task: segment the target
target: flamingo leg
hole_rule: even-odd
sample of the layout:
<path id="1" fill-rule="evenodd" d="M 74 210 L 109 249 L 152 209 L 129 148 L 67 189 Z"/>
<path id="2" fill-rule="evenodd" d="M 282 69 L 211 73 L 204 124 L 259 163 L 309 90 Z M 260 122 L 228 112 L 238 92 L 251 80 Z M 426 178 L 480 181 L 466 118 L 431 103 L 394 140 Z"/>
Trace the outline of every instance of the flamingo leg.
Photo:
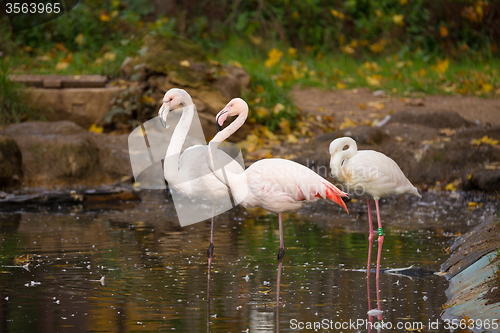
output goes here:
<path id="1" fill-rule="evenodd" d="M 381 310 L 380 297 L 379 278 L 380 270 L 380 266 L 382 247 L 384 239 L 384 235 L 381 222 L 379 210 L 379 204 L 378 200 L 375 200 L 376 210 L 377 214 L 378 228 L 379 237 L 378 238 L 378 248 L 377 261 L 376 280 L 377 296 L 377 300 L 378 310 Z M 384 319 L 383 318 L 381 313 L 378 317 L 379 321 L 380 320 Z"/>
<path id="2" fill-rule="evenodd" d="M 279 214 L 279 231 L 280 245 L 278 255 L 278 264 L 277 285 L 277 297 L 276 306 L 278 309 L 279 305 L 279 300 L 280 288 L 281 276 L 282 264 L 285 253 L 284 247 L 283 236 L 282 218 L 282 214 L 280 212 Z"/>
<path id="3" fill-rule="evenodd" d="M 207 250 L 208 262 L 207 288 L 207 333 L 210 333 L 210 290 L 211 274 L 211 270 L 212 258 L 214 247 L 214 222 L 215 206 L 214 204 L 212 208 L 211 231 L 210 243 Z"/>
<path id="4" fill-rule="evenodd" d="M 371 255 L 372 251 L 373 241 L 375 237 L 374 232 L 372 220 L 370 199 L 367 199 L 368 218 L 369 220 L 369 230 L 370 228 L 368 240 L 369 240 L 368 256 L 367 269 L 367 277 L 368 279 L 370 275 Z"/>

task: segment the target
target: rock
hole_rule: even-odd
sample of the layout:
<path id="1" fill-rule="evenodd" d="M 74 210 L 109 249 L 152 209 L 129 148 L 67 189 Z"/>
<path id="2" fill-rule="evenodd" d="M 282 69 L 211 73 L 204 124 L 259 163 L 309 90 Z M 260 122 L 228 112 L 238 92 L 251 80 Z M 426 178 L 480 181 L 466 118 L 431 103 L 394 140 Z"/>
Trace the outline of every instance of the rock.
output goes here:
<path id="1" fill-rule="evenodd" d="M 462 178 L 463 185 L 465 189 L 476 189 L 488 192 L 494 192 L 500 190 L 500 169 L 486 169 L 480 168 L 475 170 L 471 173 Z"/>
<path id="2" fill-rule="evenodd" d="M 417 111 L 411 110 L 412 111 L 404 110 L 393 114 L 390 119 L 388 123 L 399 123 L 423 125 L 428 127 L 439 128 L 452 128 L 469 127 L 474 125 L 463 118 L 455 112 L 445 111 L 425 113 L 415 112 Z"/>
<path id="3" fill-rule="evenodd" d="M 0 133 L 12 136 L 16 141 L 22 154 L 22 160 L 23 182 L 25 186 L 34 187 L 47 187 L 85 185 L 94 185 L 111 184 L 119 181 L 124 177 L 131 177 L 132 174 L 128 152 L 127 135 L 116 136 L 92 133 L 69 121 L 60 121 L 58 122 L 29 122 L 11 125 L 4 129 Z"/>
<path id="4" fill-rule="evenodd" d="M 15 140 L 7 136 L 0 135 L 0 185 L 9 185 L 14 184 L 20 180 L 22 176 L 22 157 L 21 152 Z"/>
<path id="5" fill-rule="evenodd" d="M 228 100 L 241 96 L 241 88 L 239 79 L 233 75 L 229 73 L 221 77 L 216 80 L 213 85 L 220 90 L 221 94 Z"/>

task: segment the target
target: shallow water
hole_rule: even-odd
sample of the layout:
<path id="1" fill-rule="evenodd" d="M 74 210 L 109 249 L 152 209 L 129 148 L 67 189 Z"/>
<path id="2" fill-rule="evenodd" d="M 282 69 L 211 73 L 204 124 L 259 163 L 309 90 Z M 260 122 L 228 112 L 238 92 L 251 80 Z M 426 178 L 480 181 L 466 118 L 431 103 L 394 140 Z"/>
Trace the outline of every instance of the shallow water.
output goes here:
<path id="1" fill-rule="evenodd" d="M 159 331 L 206 332 L 206 278 L 207 264 L 206 251 L 209 241 L 210 223 L 204 222 L 182 228 L 178 224 L 171 199 L 160 191 L 142 192 L 142 202 L 101 206 L 33 207 L 16 208 L 0 214 L 0 330 L 12 332 L 106 332 Z M 281 287 L 280 332 L 293 332 L 309 323 L 319 322 L 323 331 L 367 332 L 368 307 L 366 269 L 368 234 L 365 200 L 348 204 L 350 216 L 330 203 L 317 202 L 295 213 L 284 215 L 284 240 L 286 251 Z M 276 332 L 275 298 L 278 239 L 277 216 L 258 210 L 234 209 L 216 218 L 214 258 L 212 272 L 211 332 Z M 383 246 L 382 267 L 399 268 L 413 265 L 436 271 L 448 257 L 446 249 L 457 234 L 466 232 L 492 214 L 499 207 L 497 202 L 486 202 L 478 209 L 470 211 L 464 199 L 427 193 L 422 200 L 403 198 L 381 202 L 381 216 L 386 234 Z M 438 329 L 432 330 L 428 324 L 439 319 L 448 283 L 444 277 L 433 275 L 413 277 L 381 273 L 380 293 L 383 318 L 392 328 L 383 331 L 405 331 L 396 325 L 425 325 L 424 331 L 449 332 L 440 321 Z M 30 267 L 15 266 L 15 258 L 27 254 L 32 256 Z M 371 308 L 376 307 L 375 273 L 370 280 Z M 377 242 L 374 241 L 372 266 L 376 259 Z"/>

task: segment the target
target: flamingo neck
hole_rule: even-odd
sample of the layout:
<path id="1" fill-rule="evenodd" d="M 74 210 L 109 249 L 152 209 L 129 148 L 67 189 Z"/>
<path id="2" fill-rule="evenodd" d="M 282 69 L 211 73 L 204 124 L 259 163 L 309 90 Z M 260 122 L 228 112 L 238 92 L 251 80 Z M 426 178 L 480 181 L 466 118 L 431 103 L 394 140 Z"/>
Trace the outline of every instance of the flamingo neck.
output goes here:
<path id="1" fill-rule="evenodd" d="M 213 139 L 209 142 L 208 157 L 208 165 L 210 169 L 216 177 L 216 178 L 227 186 L 232 190 L 234 195 L 233 189 L 237 188 L 239 183 L 239 178 L 241 174 L 235 174 L 224 168 L 224 166 L 219 163 L 217 156 L 217 149 L 221 143 L 227 139 L 231 135 L 239 129 L 244 123 L 248 115 L 248 111 L 240 113 L 236 119 L 229 125 L 224 129 L 216 134 Z"/>
<path id="2" fill-rule="evenodd" d="M 179 162 L 179 158 L 183 144 L 184 144 L 194 116 L 194 104 L 190 103 L 192 104 L 187 105 L 183 105 L 183 109 L 181 117 L 173 132 L 171 140 L 166 153 L 164 167 L 164 177 L 168 181 L 177 175 L 179 171 L 178 166 Z"/>

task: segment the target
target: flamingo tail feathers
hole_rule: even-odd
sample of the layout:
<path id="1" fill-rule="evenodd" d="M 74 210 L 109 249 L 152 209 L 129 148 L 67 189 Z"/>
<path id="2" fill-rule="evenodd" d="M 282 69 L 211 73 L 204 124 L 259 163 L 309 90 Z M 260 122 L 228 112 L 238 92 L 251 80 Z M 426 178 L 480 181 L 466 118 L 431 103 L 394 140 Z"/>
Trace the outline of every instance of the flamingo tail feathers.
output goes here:
<path id="1" fill-rule="evenodd" d="M 350 214 L 349 213 L 344 201 L 343 202 L 342 197 L 348 198 L 348 195 L 336 187 L 329 184 L 325 184 L 326 188 L 326 198 L 329 199 L 345 209 L 348 214 Z"/>

